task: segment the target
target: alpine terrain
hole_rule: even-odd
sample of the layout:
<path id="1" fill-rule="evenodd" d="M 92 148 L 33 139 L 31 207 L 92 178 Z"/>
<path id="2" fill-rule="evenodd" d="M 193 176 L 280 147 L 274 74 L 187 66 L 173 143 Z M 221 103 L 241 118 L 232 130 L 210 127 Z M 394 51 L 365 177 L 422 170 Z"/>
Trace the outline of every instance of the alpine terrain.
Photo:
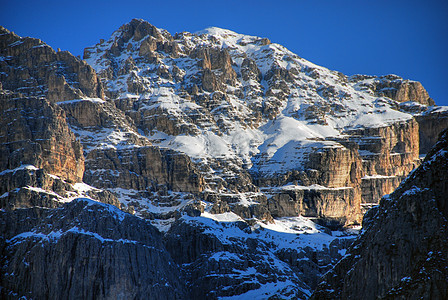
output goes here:
<path id="1" fill-rule="evenodd" d="M 446 242 L 447 208 L 446 131 L 434 149 L 438 136 L 448 125 L 448 107 L 437 106 L 420 83 L 393 75 L 378 76 L 359 75 L 349 76 L 313 64 L 268 39 L 250 36 L 214 27 L 195 33 L 182 32 L 175 35 L 135 18 L 95 45 L 85 49 L 83 59 L 64 51 L 56 51 L 37 38 L 21 37 L 0 26 L 0 296 L 7 299 L 269 299 L 304 299 L 313 298 L 423 297 L 442 298 L 446 293 Z"/>

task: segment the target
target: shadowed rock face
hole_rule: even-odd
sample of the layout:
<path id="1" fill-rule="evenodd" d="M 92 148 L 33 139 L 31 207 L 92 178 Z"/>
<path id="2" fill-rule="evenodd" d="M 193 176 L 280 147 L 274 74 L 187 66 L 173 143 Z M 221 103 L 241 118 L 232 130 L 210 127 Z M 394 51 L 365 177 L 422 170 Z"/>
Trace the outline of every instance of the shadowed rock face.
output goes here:
<path id="1" fill-rule="evenodd" d="M 431 149 L 436 142 L 439 135 L 442 131 L 448 127 L 448 111 L 439 110 L 438 108 L 435 108 L 433 112 L 426 113 L 426 112 L 416 117 L 419 124 L 420 154 L 427 154 Z"/>
<path id="2" fill-rule="evenodd" d="M 363 233 L 354 243 L 346 256 L 328 273 L 324 276 L 312 298 L 314 299 L 446 299 L 448 295 L 448 196 L 448 129 L 441 134 L 439 141 L 427 155 L 422 165 L 410 174 L 395 192 L 388 196 L 383 197 L 379 206 L 372 209 L 365 215 Z"/>
<path id="3" fill-rule="evenodd" d="M 163 246 L 160 233 L 155 228 L 139 218 L 124 213 L 113 207 L 88 200 L 79 199 L 57 209 L 30 208 L 17 211 L 0 211 L 0 230 L 1 276 L 2 288 L 0 292 L 3 298 L 31 297 L 37 299 L 144 299 L 189 299 L 174 263 Z"/>
<path id="4" fill-rule="evenodd" d="M 286 299 L 307 299 L 310 295 L 309 290 L 314 288 L 320 275 L 326 272 L 331 265 L 341 257 L 339 250 L 343 249 L 351 243 L 352 239 L 342 238 L 333 240 L 322 249 L 317 251 L 310 247 L 287 249 L 278 246 L 279 241 L 283 238 L 280 233 L 261 228 L 254 231 L 245 221 L 219 223 L 203 217 L 196 218 L 184 216 L 174 224 L 165 236 L 166 247 L 184 275 L 189 287 L 193 299 L 212 299 L 235 296 L 244 299 L 248 298 L 261 299 L 275 298 Z M 272 240 L 264 240 L 259 238 L 263 235 L 272 236 Z M 255 291 L 259 289 L 264 292 Z"/>

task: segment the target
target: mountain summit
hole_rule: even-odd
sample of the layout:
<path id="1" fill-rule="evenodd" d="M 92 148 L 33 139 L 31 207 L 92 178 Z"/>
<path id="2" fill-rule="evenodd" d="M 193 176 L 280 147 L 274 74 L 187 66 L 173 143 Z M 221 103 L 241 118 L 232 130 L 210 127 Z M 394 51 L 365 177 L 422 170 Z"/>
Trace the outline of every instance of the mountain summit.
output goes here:
<path id="1" fill-rule="evenodd" d="M 280 212 L 276 207 L 274 216 L 290 216 L 300 214 L 340 220 L 349 223 L 360 221 L 360 203 L 376 203 L 382 195 L 392 191 L 410 170 L 418 164 L 419 149 L 418 114 L 433 114 L 441 109 L 426 106 L 434 103 L 420 83 L 403 79 L 394 75 L 379 77 L 357 75 L 350 77 L 310 63 L 280 45 L 271 43 L 268 39 L 244 35 L 214 27 L 193 34 L 184 32 L 172 35 L 142 20 L 135 19 L 113 33 L 111 38 L 85 50 L 84 58 L 96 71 L 105 87 L 106 95 L 120 110 L 133 119 L 140 133 L 155 146 L 178 151 L 193 159 L 204 177 L 204 189 L 218 195 L 224 193 L 233 195 L 232 205 L 247 199 L 251 202 L 259 202 L 259 188 L 267 190 L 270 199 L 270 188 L 296 183 L 296 189 L 312 191 L 339 204 L 329 206 L 317 204 L 313 211 L 305 209 L 301 199 L 290 199 L 297 204 L 292 212 Z"/>

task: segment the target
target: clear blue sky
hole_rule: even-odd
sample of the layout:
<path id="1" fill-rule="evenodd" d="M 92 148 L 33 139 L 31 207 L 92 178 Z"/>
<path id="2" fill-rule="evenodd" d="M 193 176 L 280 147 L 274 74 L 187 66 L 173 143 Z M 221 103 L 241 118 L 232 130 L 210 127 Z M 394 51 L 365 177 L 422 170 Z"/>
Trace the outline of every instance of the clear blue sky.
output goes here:
<path id="1" fill-rule="evenodd" d="M 172 34 L 183 31 L 194 32 L 213 25 L 246 34 L 267 37 L 272 41 L 283 45 L 300 56 L 315 63 L 348 75 L 357 74 L 383 75 L 393 73 L 405 78 L 421 81 L 437 105 L 448 105 L 448 1 L 444 0 L 388 0 L 288 0 L 254 1 L 234 0 L 182 1 L 178 0 L 144 1 L 83 1 L 40 1 L 0 0 L 0 24 L 22 36 L 30 36 L 42 39 L 52 47 L 70 51 L 76 55 L 81 55 L 85 47 L 96 44 L 100 38 L 108 38 L 113 31 L 133 18 L 143 18 L 159 28 L 167 29 Z"/>

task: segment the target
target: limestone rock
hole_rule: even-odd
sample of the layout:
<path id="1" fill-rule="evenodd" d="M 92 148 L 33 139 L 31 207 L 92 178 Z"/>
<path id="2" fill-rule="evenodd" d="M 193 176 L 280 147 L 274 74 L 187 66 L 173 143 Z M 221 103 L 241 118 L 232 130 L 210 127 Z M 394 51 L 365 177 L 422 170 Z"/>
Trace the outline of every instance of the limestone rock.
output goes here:
<path id="1" fill-rule="evenodd" d="M 270 233 L 262 228 L 254 232 L 246 222 L 215 222 L 202 217 L 184 216 L 173 224 L 166 236 L 166 246 L 174 259 L 182 268 L 182 272 L 189 283 L 192 299 L 206 299 L 222 297 L 239 297 L 243 298 L 260 293 L 260 288 L 264 291 L 262 296 L 292 298 L 303 299 L 309 297 L 308 290 L 315 286 L 320 275 L 328 270 L 331 265 L 341 257 L 339 250 L 347 246 L 352 241 L 348 239 L 336 239 L 322 249 L 317 251 L 311 248 L 292 249 L 276 248 L 274 236 L 271 243 L 263 240 L 258 237 Z M 262 287 L 269 287 L 266 291 Z"/>
<path id="2" fill-rule="evenodd" d="M 99 80 L 94 69 L 85 62 L 77 58 L 66 51 L 57 52 L 40 40 L 32 38 L 22 38 L 0 26 L 0 56 L 7 58 L 0 62 L 0 80 L 2 83 L 3 89 L 18 92 L 28 96 L 41 97 L 45 97 L 51 102 L 56 102 L 86 97 L 92 97 L 103 98 L 104 94 L 103 87 Z"/>
<path id="3" fill-rule="evenodd" d="M 264 204 L 272 215 L 274 217 L 293 217 L 299 215 L 315 218 L 320 223 L 325 226 L 335 228 L 340 228 L 345 225 L 356 223 L 360 222 L 360 210 L 355 208 L 361 206 L 353 202 L 360 197 L 355 195 L 356 192 L 354 188 L 327 188 L 320 186 L 316 187 L 296 186 L 286 186 L 281 189 L 277 190 L 273 193 L 267 192 L 269 196 Z"/>
<path id="4" fill-rule="evenodd" d="M 30 217 L 32 224 L 2 230 L 0 245 L 6 268 L 3 277 L 9 283 L 4 293 L 14 292 L 27 297 L 41 297 L 150 298 L 187 298 L 250 297 L 263 291 L 263 297 L 306 298 L 316 286 L 319 276 L 325 273 L 344 255 L 352 236 L 342 226 L 360 224 L 363 210 L 376 204 L 382 195 L 390 193 L 409 172 L 419 164 L 419 143 L 427 147 L 440 130 L 446 109 L 425 106 L 432 103 L 422 85 L 396 77 L 347 76 L 310 63 L 281 46 L 267 40 L 213 27 L 195 34 L 183 32 L 174 36 L 142 20 L 135 19 L 121 27 L 109 38 L 85 50 L 85 63 L 62 51 L 55 52 L 39 40 L 19 37 L 2 28 L 0 58 L 0 92 L 9 99 L 2 107 L 0 190 L 1 215 L 12 225 L 14 219 Z M 141 218 L 124 217 L 113 223 L 109 217 L 122 215 L 112 208 L 82 201 L 64 204 L 80 197 L 89 197 L 112 204 Z M 30 258 L 45 286 L 34 282 L 20 262 L 19 255 Z M 71 275 L 75 284 L 64 289 L 66 295 L 48 285 L 52 273 L 59 276 L 54 282 L 58 286 Z M 156 225 L 163 234 L 166 248 L 161 243 L 161 236 L 148 223 Z M 24 96 L 14 96 L 7 90 L 19 91 Z M 82 272 L 95 275 L 76 278 Z M 45 262 L 49 270 L 41 271 Z M 25 282 L 22 290 L 17 282 Z"/>
<path id="5" fill-rule="evenodd" d="M 253 60 L 249 58 L 245 58 L 242 63 L 241 68 L 242 79 L 246 81 L 251 80 L 261 81 L 262 77 L 262 73 L 261 72 L 258 68 L 254 60 Z"/>
<path id="6" fill-rule="evenodd" d="M 71 202 L 58 209 L 31 208 L 10 212 L 0 211 L 0 229 L 2 233 L 0 245 L 1 265 L 2 298 L 7 297 L 60 298 L 72 299 L 77 298 L 95 298 L 99 299 L 122 298 L 187 299 L 188 295 L 177 268 L 163 246 L 161 237 L 156 229 L 142 220 L 122 212 L 110 206 L 83 199 Z"/>
<path id="7" fill-rule="evenodd" d="M 85 175 L 85 182 L 93 186 L 100 188 L 118 188 L 142 190 L 157 190 L 159 186 L 165 186 L 168 190 L 198 193 L 204 189 L 204 179 L 195 166 L 187 156 L 170 150 L 162 150 L 156 147 L 147 146 L 133 149 L 114 150 L 116 149 L 93 150 L 86 155 L 88 170 Z"/>
<path id="8" fill-rule="evenodd" d="M 1 159 L 0 164 L 0 170 L 10 170 L 18 168 L 24 165 L 31 165 L 37 168 L 43 168 L 49 173 L 58 176 L 67 181 L 78 182 L 82 181 L 84 169 L 84 157 L 82 151 L 82 147 L 68 127 L 64 111 L 59 107 L 42 98 L 24 98 L 22 95 L 3 93 L 0 96 L 1 107 L 0 130 Z"/>
<path id="9" fill-rule="evenodd" d="M 416 119 L 419 125 L 420 154 L 425 154 L 429 152 L 433 146 L 437 141 L 439 135 L 444 129 L 448 128 L 448 111 L 436 107 L 426 111 L 416 116 Z"/>
<path id="10" fill-rule="evenodd" d="M 419 162 L 419 127 L 417 121 L 412 119 L 406 122 L 398 122 L 389 126 L 362 129 L 348 132 L 351 135 L 349 139 L 356 142 L 359 146 L 359 150 L 362 160 L 362 175 L 360 179 L 358 176 L 362 195 L 362 203 L 378 203 L 379 199 L 384 195 L 392 192 L 409 172 L 418 166 Z"/>
<path id="11" fill-rule="evenodd" d="M 447 228 L 448 206 L 447 200 L 448 148 L 448 131 L 445 130 L 437 143 L 427 156 L 421 166 L 411 173 L 395 192 L 383 198 L 379 206 L 369 211 L 364 219 L 364 232 L 355 242 L 348 254 L 333 270 L 325 275 L 312 299 L 346 299 L 350 298 L 375 299 L 381 298 L 434 299 L 445 299 L 448 295 L 448 256 L 447 247 L 448 235 Z"/>
<path id="12" fill-rule="evenodd" d="M 369 90 L 377 96 L 385 96 L 390 98 L 399 102 L 404 102 L 413 101 L 428 106 L 435 105 L 434 100 L 430 98 L 427 92 L 420 82 L 407 80 L 395 75 L 387 75 L 379 77 L 360 75 L 355 75 L 350 77 L 350 82 L 355 83 L 360 88 Z"/>

